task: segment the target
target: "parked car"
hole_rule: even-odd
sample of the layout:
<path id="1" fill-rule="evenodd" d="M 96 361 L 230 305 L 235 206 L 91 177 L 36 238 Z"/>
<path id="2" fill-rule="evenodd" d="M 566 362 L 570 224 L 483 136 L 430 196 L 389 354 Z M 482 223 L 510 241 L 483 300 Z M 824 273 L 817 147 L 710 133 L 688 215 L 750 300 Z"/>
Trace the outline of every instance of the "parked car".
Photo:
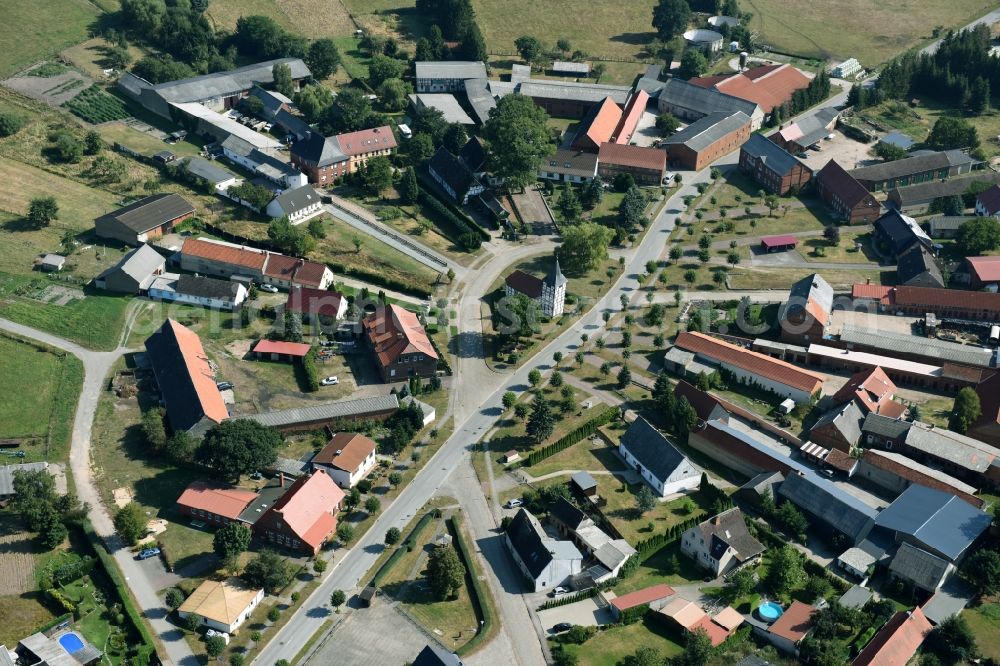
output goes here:
<path id="1" fill-rule="evenodd" d="M 260 290 L 270 293 L 278 293 L 278 288 L 273 285 L 269 284 L 262 284 L 258 286 Z"/>
<path id="2" fill-rule="evenodd" d="M 567 622 L 560 622 L 552 627 L 552 633 L 559 633 L 567 631 L 573 628 L 574 624 Z"/>
<path id="3" fill-rule="evenodd" d="M 506 508 L 511 509 L 523 506 L 523 501 L 520 499 L 511 499 L 505 504 Z"/>
<path id="4" fill-rule="evenodd" d="M 566 587 L 556 586 L 549 594 L 550 597 L 558 597 L 567 594 L 569 591 Z"/>
<path id="5" fill-rule="evenodd" d="M 233 389 L 235 387 L 231 382 L 225 381 L 223 382 L 218 382 L 217 387 L 220 391 Z"/>
<path id="6" fill-rule="evenodd" d="M 161 550 L 157 547 L 145 549 L 139 552 L 136 557 L 137 560 L 144 560 L 155 557 L 160 555 Z"/>
<path id="7" fill-rule="evenodd" d="M 339 378 L 336 376 L 331 376 L 323 379 L 320 383 L 324 386 L 339 385 Z"/>

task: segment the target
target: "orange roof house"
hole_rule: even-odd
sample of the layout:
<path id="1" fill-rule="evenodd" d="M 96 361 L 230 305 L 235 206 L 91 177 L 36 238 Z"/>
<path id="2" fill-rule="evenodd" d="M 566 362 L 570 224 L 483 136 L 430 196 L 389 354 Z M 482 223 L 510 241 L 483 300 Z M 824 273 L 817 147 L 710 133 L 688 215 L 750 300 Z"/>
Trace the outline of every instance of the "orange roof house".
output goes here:
<path id="1" fill-rule="evenodd" d="M 340 319 L 345 316 L 347 309 L 347 301 L 343 294 L 338 292 L 305 287 L 297 287 L 290 290 L 285 305 L 285 311 L 298 313 L 302 315 L 304 320 L 309 320 L 315 317 L 335 319 Z"/>
<path id="2" fill-rule="evenodd" d="M 267 253 L 262 250 L 237 246 L 195 238 L 186 239 L 182 248 L 182 256 L 192 257 L 249 269 L 262 273 L 267 260 Z"/>
<path id="3" fill-rule="evenodd" d="M 807 635 L 812 628 L 811 618 L 816 609 L 812 606 L 798 601 L 794 601 L 789 607 L 768 629 L 769 633 L 794 645 Z"/>
<path id="4" fill-rule="evenodd" d="M 869 643 L 853 661 L 851 666 L 905 666 L 915 654 L 932 628 L 931 624 L 918 606 L 911 611 L 901 611 L 895 614 L 872 639 Z"/>
<path id="5" fill-rule="evenodd" d="M 715 338 L 699 332 L 681 331 L 673 345 L 696 355 L 718 364 L 741 379 L 748 381 L 755 381 L 773 391 L 791 398 L 797 402 L 806 402 L 812 396 L 821 390 L 825 377 L 821 374 L 805 370 L 792 364 Z"/>
<path id="6" fill-rule="evenodd" d="M 196 519 L 212 523 L 223 523 L 227 521 L 237 520 L 245 508 L 258 496 L 255 492 L 239 488 L 233 488 L 201 481 L 195 481 L 189 485 L 177 500 L 178 509 L 184 514 Z"/>
<path id="7" fill-rule="evenodd" d="M 782 64 L 756 67 L 734 75 L 724 76 L 701 77 L 690 79 L 689 83 L 720 92 L 758 104 L 767 115 L 775 108 L 790 102 L 794 92 L 808 87 L 810 80 L 805 74 L 790 65 Z"/>
<path id="8" fill-rule="evenodd" d="M 1000 283 L 1000 257 L 996 256 L 982 256 L 980 257 L 967 257 L 966 260 L 968 264 L 973 289 L 978 289 L 990 284 Z M 999 189 L 996 185 L 994 188 Z"/>
<path id="9" fill-rule="evenodd" d="M 335 138 L 342 152 L 350 157 L 376 152 L 395 149 L 397 145 L 395 137 L 389 126 L 380 127 L 339 134 Z"/>
<path id="10" fill-rule="evenodd" d="M 593 106 L 581 123 L 576 137 L 571 147 L 571 149 L 597 153 L 602 143 L 610 141 L 622 117 L 622 109 L 609 97 L 605 97 L 603 101 Z"/>
<path id="11" fill-rule="evenodd" d="M 881 367 L 863 370 L 852 376 L 848 381 L 833 397 L 833 404 L 837 405 L 854 400 L 864 413 L 874 412 L 892 418 L 899 418 L 906 410 L 905 406 L 892 400 L 897 388 Z"/>
<path id="12" fill-rule="evenodd" d="M 176 431 L 185 431 L 199 437 L 212 426 L 228 418 L 229 414 L 215 380 L 214 373 L 197 334 L 172 319 L 168 319 L 145 342 L 147 357 L 152 367 L 160 393 L 165 404 L 171 427 Z"/>
<path id="13" fill-rule="evenodd" d="M 632 137 L 645 110 L 649 100 L 649 96 L 647 92 L 640 89 L 631 97 L 626 106 L 619 122 L 612 135 L 611 139 L 614 143 L 621 144 L 628 144 Z"/>
<path id="14" fill-rule="evenodd" d="M 310 475 L 299 478 L 264 514 L 253 526 L 258 537 L 289 548 L 313 554 L 317 553 L 322 545 L 334 532 L 337 526 L 336 514 L 345 496 L 344 492 L 325 471 L 319 470 Z"/>
<path id="15" fill-rule="evenodd" d="M 438 355 L 418 319 L 417 315 L 395 304 L 391 304 L 380 308 L 362 320 L 366 341 L 373 352 L 384 381 L 397 381 L 412 376 L 424 377 L 433 375 L 436 371 Z"/>

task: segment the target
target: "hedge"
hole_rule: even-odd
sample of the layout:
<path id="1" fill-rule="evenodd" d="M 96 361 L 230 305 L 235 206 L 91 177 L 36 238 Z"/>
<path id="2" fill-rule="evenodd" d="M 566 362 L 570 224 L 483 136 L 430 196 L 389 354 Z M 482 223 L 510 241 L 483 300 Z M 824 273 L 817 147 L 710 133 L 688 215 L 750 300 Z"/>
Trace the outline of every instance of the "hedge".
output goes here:
<path id="1" fill-rule="evenodd" d="M 457 218 L 477 233 L 485 241 L 489 241 L 492 236 L 469 215 L 452 201 L 449 199 L 438 195 L 441 190 L 440 186 L 433 180 L 425 170 L 417 170 L 418 179 L 421 185 L 420 192 L 426 191 L 429 195 L 442 204 Z"/>
<path id="2" fill-rule="evenodd" d="M 572 594 L 567 594 L 553 599 L 549 599 L 535 609 L 539 611 L 562 606 L 596 596 L 600 588 L 596 587 L 592 587 L 585 590 Z"/>
<path id="3" fill-rule="evenodd" d="M 95 533 L 89 521 L 85 521 L 83 526 L 84 531 L 104 569 L 116 590 L 125 615 L 141 639 L 141 643 L 134 645 L 130 644 L 136 651 L 136 656 L 133 662 L 137 666 L 148 666 L 156 653 L 156 642 L 146 625 L 141 614 L 136 607 L 114 559 L 109 553 L 102 540 Z"/>
<path id="4" fill-rule="evenodd" d="M 72 614 L 67 613 L 57 617 L 38 628 L 35 633 L 44 633 L 62 623 L 72 619 Z"/>
<path id="5" fill-rule="evenodd" d="M 391 555 L 380 567 L 373 577 L 369 585 L 376 587 L 392 568 L 396 561 L 400 559 L 404 553 L 408 552 L 414 541 L 431 520 L 435 517 L 435 512 L 431 511 L 422 516 L 414 527 Z"/>
<path id="6" fill-rule="evenodd" d="M 615 406 L 608 406 L 602 413 L 591 419 L 553 443 L 531 452 L 523 464 L 529 467 L 575 444 L 586 437 L 594 434 L 600 426 L 607 424 L 619 415 L 619 408 Z"/>
<path id="7" fill-rule="evenodd" d="M 436 226 L 449 240 L 469 251 L 478 249 L 482 242 L 481 234 L 457 216 L 438 199 L 424 190 L 421 190 L 418 195 L 418 201 L 424 208 L 426 212 L 434 214 L 427 216 L 436 218 Z M 473 246 L 463 238 L 471 235 L 477 241 L 477 245 Z"/>
<path id="8" fill-rule="evenodd" d="M 469 585 L 470 599 L 477 617 L 481 622 L 479 631 L 469 642 L 459 648 L 456 653 L 460 656 L 470 653 L 490 634 L 494 620 L 489 594 L 484 588 L 484 584 L 477 575 L 472 554 L 459 527 L 457 516 L 451 516 L 447 521 L 455 543 L 458 554 L 466 568 L 466 581 Z"/>
<path id="9" fill-rule="evenodd" d="M 318 371 L 316 367 L 316 351 L 313 346 L 302 359 L 302 367 L 305 377 L 305 381 L 308 391 L 313 392 L 318 391 L 320 385 L 320 381 Z"/>

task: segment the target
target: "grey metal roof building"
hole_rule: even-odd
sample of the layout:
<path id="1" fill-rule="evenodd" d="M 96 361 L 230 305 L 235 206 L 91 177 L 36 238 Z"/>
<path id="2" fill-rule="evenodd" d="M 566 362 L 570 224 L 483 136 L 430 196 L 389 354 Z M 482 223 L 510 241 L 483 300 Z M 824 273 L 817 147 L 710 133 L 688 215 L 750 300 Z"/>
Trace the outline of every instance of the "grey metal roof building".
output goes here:
<path id="1" fill-rule="evenodd" d="M 1000 182 L 1000 174 L 987 170 L 974 172 L 969 175 L 943 180 L 937 180 L 900 187 L 891 188 L 888 195 L 888 201 L 903 211 L 921 212 L 937 199 L 942 197 L 959 196 L 966 192 L 972 183 L 981 182 L 996 184 Z"/>
<path id="2" fill-rule="evenodd" d="M 399 409 L 399 401 L 395 395 L 390 394 L 365 398 L 323 403 L 317 405 L 241 416 L 264 425 L 281 429 L 301 423 L 330 422 L 340 419 L 361 418 Z"/>
<path id="3" fill-rule="evenodd" d="M 506 534 L 509 542 L 522 562 L 528 570 L 529 574 L 535 577 L 539 576 L 553 559 L 553 554 L 550 550 L 549 545 L 551 540 L 547 539 L 539 524 L 533 518 L 529 512 L 521 507 L 507 527 Z"/>
<path id="4" fill-rule="evenodd" d="M 990 349 L 954 343 L 933 338 L 927 338 L 881 330 L 873 330 L 867 327 L 845 326 L 840 331 L 840 341 L 846 343 L 851 347 L 863 347 L 893 354 L 909 354 L 941 362 L 947 361 L 979 367 L 991 367 L 995 351 Z"/>
<path id="5" fill-rule="evenodd" d="M 908 543 L 904 543 L 899 549 L 889 565 L 889 571 L 892 575 L 906 579 L 921 589 L 930 592 L 934 592 L 940 587 L 950 570 L 949 562 L 930 553 Z"/>
<path id="6" fill-rule="evenodd" d="M 463 666 L 463 663 L 457 655 L 448 651 L 436 644 L 427 644 L 420 652 L 410 665 L 413 666 Z"/>
<path id="7" fill-rule="evenodd" d="M 787 304 L 784 310 L 784 317 L 793 316 L 805 310 L 818 319 L 825 313 L 825 318 L 821 323 L 826 324 L 832 311 L 834 294 L 833 288 L 820 274 L 814 273 L 795 282 L 790 289 Z"/>
<path id="8" fill-rule="evenodd" d="M 321 168 L 348 160 L 348 156 L 342 151 L 338 142 L 335 137 L 324 137 L 320 132 L 309 132 L 301 139 L 293 144 L 291 148 L 291 153 L 311 164 Z"/>
<path id="9" fill-rule="evenodd" d="M 487 79 L 469 79 L 464 82 L 465 90 L 468 102 L 478 123 L 482 126 L 487 121 L 491 110 L 496 107 L 496 101 L 489 87 Z"/>
<path id="10" fill-rule="evenodd" d="M 42 471 L 46 470 L 48 466 L 48 462 L 30 463 L 16 464 L 0 466 L 0 497 L 10 496 L 14 494 L 13 484 L 15 472 L 29 472 Z"/>
<path id="11" fill-rule="evenodd" d="M 165 258 L 161 255 L 151 246 L 145 243 L 124 256 L 118 263 L 102 272 L 95 280 L 95 285 L 99 288 L 125 293 L 137 293 L 142 290 L 147 289 L 157 273 L 162 271 L 165 265 Z"/>
<path id="12" fill-rule="evenodd" d="M 766 137 L 761 134 L 753 134 L 747 142 L 740 149 L 750 155 L 757 160 L 766 164 L 768 169 L 776 173 L 783 174 L 791 172 L 794 167 L 801 163 L 795 157 Z"/>
<path id="13" fill-rule="evenodd" d="M 234 180 L 236 176 L 230 172 L 206 160 L 199 157 L 192 157 L 184 160 L 184 168 L 193 175 L 203 179 L 214 185 L 225 182 Z"/>
<path id="14" fill-rule="evenodd" d="M 846 536 L 855 545 L 863 540 L 873 528 L 878 511 L 812 471 L 802 474 L 790 474 L 779 488 L 779 495 L 791 502 L 804 511 Z"/>
<path id="15" fill-rule="evenodd" d="M 167 222 L 190 214 L 195 211 L 194 207 L 180 195 L 172 193 L 163 193 L 149 196 L 117 210 L 100 217 L 95 222 L 99 225 L 104 221 L 111 221 L 136 233 L 143 233 L 160 226 Z"/>
<path id="16" fill-rule="evenodd" d="M 614 102 L 622 106 L 627 103 L 631 92 L 631 87 L 592 83 L 582 83 L 532 79 L 519 83 L 518 92 L 529 97 L 598 103 L 608 96 Z"/>
<path id="17" fill-rule="evenodd" d="M 317 204 L 320 202 L 320 196 L 312 186 L 307 185 L 300 187 L 286 190 L 277 196 L 272 203 L 276 203 L 280 208 L 284 215 L 290 216 Z M 268 209 L 272 206 L 269 204 Z"/>
<path id="18" fill-rule="evenodd" d="M 670 477 L 671 473 L 687 460 L 685 456 L 673 446 L 663 434 L 643 418 L 639 417 L 633 422 L 622 436 L 620 442 L 639 462 L 660 480 L 664 480 Z"/>
<path id="19" fill-rule="evenodd" d="M 991 516 L 949 493 L 915 484 L 909 487 L 877 516 L 876 523 L 878 527 L 895 533 L 897 541 L 912 543 L 952 562 L 957 562 L 982 533 L 988 529 L 992 521 Z"/>
<path id="20" fill-rule="evenodd" d="M 745 100 L 708 88 L 701 87 L 676 78 L 671 78 L 664 83 L 659 93 L 660 111 L 674 109 L 674 115 L 680 115 L 687 118 L 699 117 L 719 112 L 731 113 L 738 110 L 752 118 L 756 115 L 762 117 L 762 112 L 756 103 Z"/>
<path id="21" fill-rule="evenodd" d="M 661 142 L 661 146 L 667 146 L 683 144 L 694 151 L 704 150 L 750 122 L 749 116 L 741 111 L 731 112 L 714 112 L 692 123 L 685 128 Z"/>
<path id="22" fill-rule="evenodd" d="M 441 112 L 445 120 L 449 123 L 457 123 L 465 125 L 476 125 L 475 121 L 468 115 L 454 95 L 449 93 L 416 93 L 409 96 L 412 104 L 418 108 L 432 108 Z"/>
<path id="23" fill-rule="evenodd" d="M 485 63 L 479 61 L 417 61 L 415 65 L 415 75 L 418 82 L 423 79 L 473 79 L 480 78 L 485 79 L 487 75 Z"/>
<path id="24" fill-rule="evenodd" d="M 583 62 L 557 61 L 552 62 L 552 71 L 558 74 L 577 76 L 586 76 L 589 74 L 591 67 L 589 63 Z"/>
<path id="25" fill-rule="evenodd" d="M 983 473 L 999 463 L 1000 450 L 967 436 L 920 422 L 913 422 L 906 433 L 904 441 L 905 445 L 928 455 L 951 463 L 968 470 Z"/>
<path id="26" fill-rule="evenodd" d="M 962 150 L 947 150 L 927 153 L 894 161 L 875 164 L 855 169 L 850 172 L 856 179 L 870 181 L 882 181 L 924 171 L 974 163 L 976 161 Z"/>
<path id="27" fill-rule="evenodd" d="M 900 254 L 897 260 L 897 284 L 922 287 L 939 288 L 945 287 L 944 279 L 935 259 L 923 244 L 916 242 Z"/>
<path id="28" fill-rule="evenodd" d="M 897 419 L 886 417 L 872 412 L 867 414 L 861 428 L 865 434 L 870 434 L 883 438 L 893 440 L 897 440 L 905 436 L 911 426 L 910 422 L 901 419 Z"/>

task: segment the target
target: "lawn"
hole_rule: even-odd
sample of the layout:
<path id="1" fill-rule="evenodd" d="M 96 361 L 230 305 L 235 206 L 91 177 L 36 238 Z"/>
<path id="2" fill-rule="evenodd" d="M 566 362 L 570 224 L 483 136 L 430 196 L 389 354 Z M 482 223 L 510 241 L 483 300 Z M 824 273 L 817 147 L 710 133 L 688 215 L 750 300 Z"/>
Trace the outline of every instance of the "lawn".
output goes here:
<path id="1" fill-rule="evenodd" d="M 1000 604 L 993 602 L 988 602 L 968 609 L 962 614 L 975 636 L 981 656 L 992 659 L 1000 659 Z"/>
<path id="2" fill-rule="evenodd" d="M 598 494 L 608 502 L 601 510 L 604 514 L 628 542 L 633 544 L 649 538 L 654 534 L 663 533 L 671 527 L 682 522 L 708 514 L 710 507 L 704 505 L 700 491 L 696 491 L 687 496 L 668 501 L 659 502 L 654 508 L 645 514 L 639 514 L 637 507 L 637 494 L 644 485 L 640 482 L 629 486 L 615 477 L 601 475 L 596 478 L 598 485 Z"/>
<path id="3" fill-rule="evenodd" d="M 923 141 L 938 118 L 942 116 L 960 115 L 977 129 L 981 142 L 981 146 L 987 158 L 1000 154 L 1000 144 L 993 140 L 1000 132 L 1000 112 L 995 109 L 978 116 L 970 116 L 959 114 L 949 100 L 939 100 L 922 97 L 920 105 L 916 107 L 886 103 L 866 110 L 861 114 L 871 118 L 881 125 L 902 131 L 918 142 Z"/>
<path id="4" fill-rule="evenodd" d="M 560 406 L 561 398 L 560 389 L 547 385 L 541 390 L 556 415 L 556 422 L 552 435 L 541 444 L 536 444 L 525 432 L 527 418 L 519 421 L 512 411 L 499 421 L 490 442 L 490 449 L 499 454 L 513 449 L 522 452 L 522 457 L 526 457 L 526 453 L 538 446 L 555 441 L 597 415 L 600 406 L 590 410 L 582 409 L 581 404 L 590 397 L 587 393 L 573 386 L 577 408 L 568 414 L 561 411 Z M 524 392 L 520 400 L 529 404 L 534 400 L 531 392 Z M 534 467 L 528 469 L 533 476 L 540 475 Z M 555 470 L 562 469 L 561 465 Z M 577 448 L 572 446 L 570 450 Z"/>
<path id="5" fill-rule="evenodd" d="M 296 33 L 311 39 L 352 34 L 353 30 L 349 17 L 342 3 L 338 2 L 331 3 L 320 0 L 212 0 L 206 13 L 216 28 L 232 30 L 241 16 L 262 15 L 271 17 L 280 25 Z"/>
<path id="6" fill-rule="evenodd" d="M 841 58 L 855 57 L 865 66 L 870 68 L 930 38 L 934 27 L 957 28 L 988 12 L 993 6 L 981 0 L 959 0 L 947 3 L 931 0 L 904 0 L 890 4 L 873 2 L 869 0 L 854 0 L 810 6 L 808 11 L 790 11 L 787 3 L 780 0 L 754 0 L 742 9 L 754 13 L 749 27 L 758 34 L 757 43 L 769 44 L 774 51 L 818 58 L 834 57 Z"/>
<path id="7" fill-rule="evenodd" d="M 102 124 L 97 128 L 104 140 L 110 144 L 117 143 L 148 156 L 163 150 L 169 150 L 179 157 L 197 156 L 200 151 L 199 146 L 187 141 L 181 141 L 169 144 L 145 132 L 139 131 L 119 121 Z M 220 163 L 222 169 L 228 166 Z"/>
<path id="8" fill-rule="evenodd" d="M 878 258 L 871 249 L 871 233 L 843 233 L 837 246 L 833 246 L 824 238 L 812 238 L 803 240 L 799 247 L 801 255 L 808 261 L 812 261 L 828 263 L 870 263 L 874 267 L 879 265 Z M 822 256 L 817 256 L 814 251 L 821 247 Z M 860 250 L 856 247 L 858 243 L 862 244 Z"/>
<path id="9" fill-rule="evenodd" d="M 0 596 L 0 645 L 16 646 L 18 641 L 33 633 L 40 627 L 57 617 L 45 604 L 43 595 L 39 592 L 31 592 L 16 596 Z"/>
<path id="10" fill-rule="evenodd" d="M 21 448 L 27 455 L 26 460 L 64 461 L 67 457 L 72 425 L 83 377 L 83 367 L 79 360 L 68 354 L 52 352 L 38 346 L 9 337 L 0 335 L 0 437 L 37 436 L 33 442 L 23 444 Z M 31 391 L 24 392 L 22 381 L 30 381 Z"/>
<path id="11" fill-rule="evenodd" d="M 679 539 L 655 552 L 645 559 L 633 575 L 623 580 L 614 587 L 615 594 L 620 596 L 636 590 L 643 589 L 657 584 L 684 585 L 699 582 L 705 575 L 703 570 L 699 569 L 691 559 L 680 552 L 680 541 Z"/>
<path id="12" fill-rule="evenodd" d="M 856 283 L 863 283 L 870 278 L 873 284 L 894 284 L 895 270 L 879 270 L 876 266 L 869 270 L 819 268 L 815 270 L 787 268 L 763 268 L 757 269 L 740 266 L 729 271 L 729 286 L 733 289 L 787 289 L 790 284 L 814 272 L 820 274 L 836 289 L 845 289 Z"/>
<path id="13" fill-rule="evenodd" d="M 601 632 L 582 645 L 566 645 L 566 651 L 576 656 L 580 666 L 618 666 L 626 656 L 633 654 L 639 647 L 651 647 L 658 651 L 662 657 L 672 657 L 683 653 L 683 648 L 677 641 L 677 637 L 666 628 L 666 623 L 650 612 L 639 622 L 633 624 L 616 626 Z"/>
<path id="14" fill-rule="evenodd" d="M 62 49 L 87 39 L 89 26 L 101 15 L 95 6 L 85 0 L 46 0 L 45 2 L 29 3 L 5 3 L 3 25 L 0 29 L 0 76 L 7 76 L 28 65 L 48 56 L 53 56 Z"/>
<path id="15" fill-rule="evenodd" d="M 563 470 L 612 471 L 617 471 L 626 469 L 624 462 L 618 457 L 614 448 L 607 445 L 600 439 L 595 440 L 585 439 L 531 467 L 527 469 L 533 477 L 538 477 Z"/>

